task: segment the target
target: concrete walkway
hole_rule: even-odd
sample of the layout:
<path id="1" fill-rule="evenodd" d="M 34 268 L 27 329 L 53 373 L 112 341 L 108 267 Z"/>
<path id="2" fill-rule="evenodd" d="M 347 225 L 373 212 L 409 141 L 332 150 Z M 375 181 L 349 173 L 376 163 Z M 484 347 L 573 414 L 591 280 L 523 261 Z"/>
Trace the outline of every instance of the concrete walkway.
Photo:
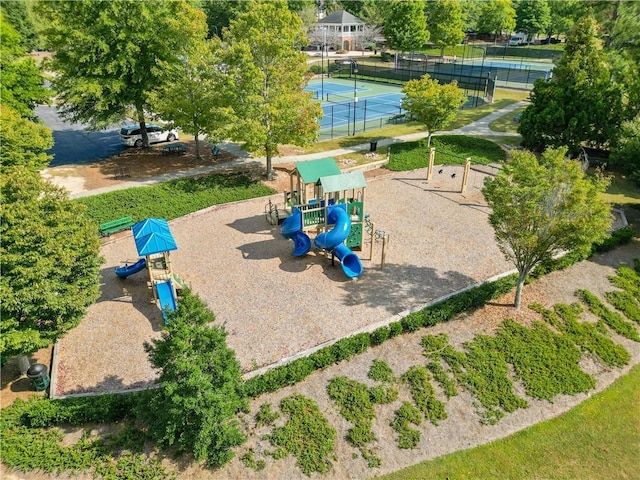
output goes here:
<path id="1" fill-rule="evenodd" d="M 263 166 L 267 163 L 265 158 L 253 158 L 236 144 L 231 142 L 220 142 L 222 150 L 230 152 L 238 158 L 223 164 L 196 168 L 186 171 L 160 175 L 141 180 L 125 182 L 112 186 L 71 194 L 70 198 L 77 198 L 95 195 L 112 191 L 152 185 L 174 179 L 210 173 L 231 168 L 242 167 Z M 497 132 L 490 129 L 489 124 L 493 121 L 528 103 L 521 101 L 507 106 L 465 126 L 457 129 L 448 131 L 436 132 L 433 136 L 448 135 L 497 136 L 509 137 L 520 136 L 516 133 L 504 132 Z M 305 161 L 338 156 L 370 149 L 370 143 L 365 143 L 349 147 L 308 154 L 292 155 L 272 158 L 273 165 Z M 421 132 L 378 140 L 378 147 L 385 147 L 392 144 L 419 140 L 428 136 L 428 132 Z"/>

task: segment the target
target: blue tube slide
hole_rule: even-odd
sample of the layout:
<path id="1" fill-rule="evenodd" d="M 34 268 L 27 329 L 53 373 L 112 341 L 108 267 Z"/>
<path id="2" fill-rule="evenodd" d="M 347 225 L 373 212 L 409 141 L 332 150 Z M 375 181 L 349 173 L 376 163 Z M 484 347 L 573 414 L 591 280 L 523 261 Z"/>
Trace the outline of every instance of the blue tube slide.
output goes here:
<path id="1" fill-rule="evenodd" d="M 359 257 L 343 243 L 336 246 L 334 253 L 341 263 L 343 271 L 348 278 L 357 278 L 363 273 L 363 266 Z"/>
<path id="2" fill-rule="evenodd" d="M 285 219 L 281 227 L 281 233 L 285 238 L 290 239 L 294 242 L 294 247 L 293 256 L 304 256 L 311 250 L 311 242 L 307 234 L 302 231 L 302 213 L 298 208 L 294 208 L 292 214 Z"/>
<path id="3" fill-rule="evenodd" d="M 141 257 L 138 261 L 130 265 L 125 264 L 124 266 L 115 268 L 115 272 L 117 276 L 121 278 L 125 278 L 131 275 L 139 272 L 146 268 L 146 259 Z"/>
<path id="4" fill-rule="evenodd" d="M 335 224 L 333 229 L 319 235 L 315 238 L 315 243 L 316 247 L 335 252 L 334 253 L 341 263 L 343 271 L 348 278 L 355 278 L 361 275 L 363 270 L 362 264 L 358 256 L 351 251 L 343 242 L 347 239 L 351 229 L 351 220 L 346 210 L 346 205 L 342 204 L 328 207 L 327 220 L 327 224 Z"/>
<path id="5" fill-rule="evenodd" d="M 177 309 L 177 301 L 175 297 L 174 291 L 171 280 L 167 280 L 162 282 L 155 282 L 156 290 L 165 323 L 167 323 L 167 310 L 173 311 Z"/>

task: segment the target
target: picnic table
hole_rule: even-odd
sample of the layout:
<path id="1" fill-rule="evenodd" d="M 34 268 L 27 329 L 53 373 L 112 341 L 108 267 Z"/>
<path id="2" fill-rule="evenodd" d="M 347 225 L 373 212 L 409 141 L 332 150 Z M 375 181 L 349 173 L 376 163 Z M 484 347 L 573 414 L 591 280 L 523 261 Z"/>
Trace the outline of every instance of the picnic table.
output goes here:
<path id="1" fill-rule="evenodd" d="M 178 154 L 185 154 L 187 150 L 186 146 L 182 143 L 176 143 L 170 144 L 162 147 L 161 151 L 163 155 Z"/>

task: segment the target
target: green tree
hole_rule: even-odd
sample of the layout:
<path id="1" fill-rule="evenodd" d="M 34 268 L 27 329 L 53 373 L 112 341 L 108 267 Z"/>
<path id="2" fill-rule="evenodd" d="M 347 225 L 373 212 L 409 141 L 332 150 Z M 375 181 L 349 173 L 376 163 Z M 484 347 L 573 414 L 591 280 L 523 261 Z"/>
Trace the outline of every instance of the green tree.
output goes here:
<path id="1" fill-rule="evenodd" d="M 416 120 L 425 125 L 429 133 L 428 140 L 429 147 L 433 133 L 444 128 L 455 116 L 458 109 L 464 104 L 466 97 L 463 90 L 458 87 L 456 81 L 442 85 L 435 79 L 431 79 L 427 73 L 422 78 L 407 82 L 403 88 L 404 97 L 402 101 L 402 108 L 409 112 Z"/>
<path id="2" fill-rule="evenodd" d="M 483 4 L 482 11 L 478 24 L 479 31 L 485 33 L 494 33 L 494 43 L 498 36 L 505 32 L 509 33 L 515 30 L 516 24 L 516 12 L 512 5 L 512 0 L 490 0 Z"/>
<path id="3" fill-rule="evenodd" d="M 0 157 L 0 173 L 5 174 L 10 169 L 16 166 L 24 166 L 31 170 L 38 171 L 44 168 L 49 164 L 51 157 L 46 153 L 53 145 L 52 133 L 47 127 L 40 125 L 20 116 L 8 106 L 4 106 L 0 112 L 0 142 L 2 146 Z"/>
<path id="4" fill-rule="evenodd" d="M 429 32 L 427 28 L 425 12 L 425 0 L 394 0 L 388 5 L 387 14 L 383 29 L 383 33 L 390 48 L 404 52 L 412 52 L 421 48 L 429 39 Z"/>
<path id="5" fill-rule="evenodd" d="M 478 31 L 479 27 L 479 20 L 485 3 L 477 0 L 460 0 L 461 5 L 463 12 L 463 16 L 465 23 L 465 32 L 474 32 Z"/>
<path id="6" fill-rule="evenodd" d="M 1 269 L 0 288 L 2 300 L 0 308 L 0 324 L 2 332 L 0 339 L 0 354 L 8 356 L 32 353 L 53 343 L 78 324 L 86 313 L 86 308 L 99 297 L 98 277 L 101 260 L 99 253 L 100 243 L 95 225 L 86 217 L 84 206 L 69 200 L 63 190 L 41 179 L 39 173 L 24 167 L 15 167 L 3 173 L 0 182 L 1 215 L 0 230 L 2 241 L 0 248 Z"/>
<path id="7" fill-rule="evenodd" d="M 231 138 L 244 142 L 247 151 L 266 156 L 266 175 L 268 180 L 273 178 L 272 157 L 278 154 L 278 145 L 285 144 L 305 145 L 317 138 L 319 129 L 318 120 L 322 115 L 320 104 L 312 98 L 311 92 L 305 92 L 307 66 L 305 54 L 300 52 L 300 47 L 306 43 L 301 21 L 297 15 L 289 11 L 285 2 L 281 1 L 255 2 L 250 11 L 245 12 L 232 22 L 227 35 L 229 60 L 229 74 L 233 81 L 234 94 L 228 97 L 238 119 L 235 123 Z"/>
<path id="8" fill-rule="evenodd" d="M 573 27 L 576 17 L 576 13 L 579 9 L 579 0 L 549 0 L 550 14 L 550 21 L 546 30 L 547 37 L 549 38 L 554 35 L 567 34 Z"/>
<path id="9" fill-rule="evenodd" d="M 546 149 L 539 161 L 532 152 L 513 152 L 512 157 L 496 177 L 486 179 L 482 191 L 492 211 L 488 218 L 494 230 L 497 243 L 507 260 L 513 262 L 519 274 L 514 306 L 520 308 L 523 285 L 528 275 L 535 266 L 564 251 L 574 252 L 586 256 L 590 251 L 592 244 L 603 240 L 611 223 L 609 208 L 602 195 L 608 182 L 601 177 L 586 177 L 579 162 L 565 158 L 566 149 Z"/>
<path id="10" fill-rule="evenodd" d="M 34 109 L 37 104 L 46 103 L 49 98 L 49 92 L 43 85 L 42 71 L 36 65 L 33 59 L 27 57 L 18 32 L 6 21 L 4 15 L 0 14 L 0 57 L 2 61 L 2 67 L 0 71 L 0 102 L 3 108 L 9 107 L 16 111 L 20 116 L 34 120 L 35 118 Z"/>
<path id="11" fill-rule="evenodd" d="M 586 17 L 575 25 L 568 38 L 563 56 L 558 60 L 551 80 L 537 80 L 531 95 L 531 103 L 524 112 L 518 129 L 522 136 L 522 145 L 531 150 L 541 151 L 548 146 L 568 146 L 571 155 L 577 155 L 582 142 L 591 142 L 602 146 L 614 137 L 623 118 L 622 93 L 620 86 L 614 83 L 598 36 L 597 25 L 592 17 Z"/>
<path id="12" fill-rule="evenodd" d="M 214 36 L 222 38 L 224 29 L 229 27 L 231 21 L 237 17 L 241 13 L 247 10 L 251 5 L 251 1 L 223 0 L 201 0 L 201 7 L 206 15 L 206 20 L 208 27 L 208 37 L 210 38 Z"/>
<path id="13" fill-rule="evenodd" d="M 215 37 L 210 40 L 198 41 L 191 46 L 182 63 L 171 64 L 159 63 L 158 68 L 163 69 L 168 81 L 152 93 L 150 100 L 156 114 L 163 118 L 171 119 L 173 125 L 181 128 L 185 132 L 195 136 L 196 154 L 200 158 L 200 137 L 204 134 L 215 141 L 226 138 L 225 133 L 232 120 L 232 113 L 226 102 L 228 90 L 227 85 L 228 76 L 223 69 L 221 40 Z"/>
<path id="14" fill-rule="evenodd" d="M 241 370 L 234 351 L 226 345 L 227 334 L 223 326 L 212 324 L 216 319 L 201 299 L 186 290 L 177 310 L 168 314 L 168 324 L 160 337 L 145 345 L 152 364 L 161 371 L 158 386 L 137 410 L 139 415 L 148 425 L 150 434 L 163 446 L 176 448 L 179 453 L 191 453 L 197 461 L 205 462 L 208 467 L 218 467 L 233 459 L 232 447 L 243 444 L 245 440 L 235 418 L 238 412 L 247 408 L 247 403 L 242 391 Z"/>
<path id="15" fill-rule="evenodd" d="M 38 36 L 33 21 L 31 13 L 27 7 L 27 2 L 22 0 L 16 1 L 4 1 L 0 3 L 0 10 L 3 16 L 19 34 L 21 46 L 28 52 L 34 50 L 38 43 Z"/>
<path id="16" fill-rule="evenodd" d="M 612 150 L 610 158 L 611 162 L 622 169 L 622 171 L 628 174 L 630 179 L 640 186 L 640 115 L 634 119 L 622 123 L 616 144 Z"/>
<path id="17" fill-rule="evenodd" d="M 155 68 L 161 63 L 169 64 L 179 63 L 188 45 L 205 35 L 204 13 L 185 0 L 167 2 L 159 0 L 138 1 L 116 0 L 109 1 L 81 0 L 72 2 L 42 2 L 42 10 L 50 22 L 45 34 L 54 53 L 50 67 L 58 73 L 53 82 L 62 115 L 74 121 L 84 122 L 94 129 L 102 128 L 126 118 L 133 108 L 135 121 L 140 124 L 144 147 L 149 146 L 145 123 L 145 112 L 152 111 L 149 99 L 150 91 L 163 85 L 164 79 L 162 69 Z"/>
<path id="18" fill-rule="evenodd" d="M 535 35 L 541 32 L 546 32 L 551 21 L 551 13 L 547 0 L 520 0 L 516 6 L 516 13 L 517 17 L 516 24 L 516 29 L 525 33 L 529 36 Z"/>
<path id="19" fill-rule="evenodd" d="M 465 37 L 464 29 L 465 25 L 462 8 L 459 0 L 430 0 L 427 4 L 427 27 L 430 33 L 430 40 L 441 49 L 441 57 L 443 57 L 445 47 L 457 45 L 463 41 Z"/>

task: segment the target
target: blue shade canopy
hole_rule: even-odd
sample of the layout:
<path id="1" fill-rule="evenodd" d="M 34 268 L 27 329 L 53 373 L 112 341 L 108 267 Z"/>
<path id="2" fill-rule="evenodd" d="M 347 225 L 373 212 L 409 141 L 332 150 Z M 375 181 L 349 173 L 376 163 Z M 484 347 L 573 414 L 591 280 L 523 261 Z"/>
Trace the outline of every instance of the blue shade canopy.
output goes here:
<path id="1" fill-rule="evenodd" d="M 177 246 L 169 228 L 167 221 L 164 219 L 159 219 L 149 218 L 135 224 L 132 229 L 137 250 L 140 256 L 145 256 L 175 250 L 177 250 Z"/>

